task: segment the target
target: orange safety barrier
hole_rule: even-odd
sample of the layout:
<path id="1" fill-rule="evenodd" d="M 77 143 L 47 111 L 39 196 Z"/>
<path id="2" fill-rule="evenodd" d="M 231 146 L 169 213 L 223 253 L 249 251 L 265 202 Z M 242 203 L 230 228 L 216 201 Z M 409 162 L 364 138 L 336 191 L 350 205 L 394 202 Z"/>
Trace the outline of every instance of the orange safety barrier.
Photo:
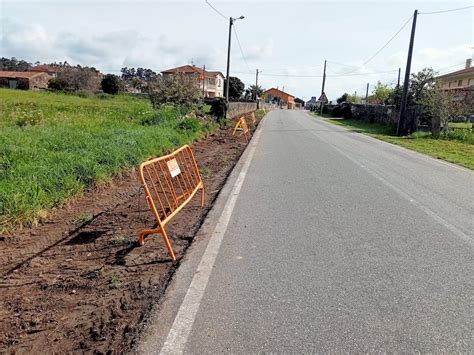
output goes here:
<path id="1" fill-rule="evenodd" d="M 246 142 L 248 142 L 249 134 L 249 129 L 244 117 L 242 116 L 237 122 L 234 128 L 232 135 L 236 135 L 234 134 L 238 131 L 241 131 L 244 136 L 246 140 Z"/>
<path id="2" fill-rule="evenodd" d="M 164 227 L 193 197 L 199 189 L 201 192 L 201 207 L 204 207 L 204 186 L 191 148 L 187 144 L 170 154 L 149 160 L 141 164 L 139 170 L 140 179 L 143 185 L 147 202 L 157 222 L 157 226 L 153 229 L 148 229 L 142 230 L 139 234 L 138 241 L 140 245 L 144 245 L 144 236 L 151 234 L 161 234 L 172 260 L 177 260 Z"/>
<path id="3" fill-rule="evenodd" d="M 252 125 L 255 126 L 256 124 L 256 118 L 254 112 L 251 113 Z"/>

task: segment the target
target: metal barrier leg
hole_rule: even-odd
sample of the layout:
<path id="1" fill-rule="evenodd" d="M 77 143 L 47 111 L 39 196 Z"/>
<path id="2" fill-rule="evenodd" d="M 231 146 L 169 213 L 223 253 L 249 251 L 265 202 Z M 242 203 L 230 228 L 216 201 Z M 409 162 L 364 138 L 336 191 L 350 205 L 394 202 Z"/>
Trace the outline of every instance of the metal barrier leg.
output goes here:
<path id="1" fill-rule="evenodd" d="M 139 233 L 138 242 L 140 246 L 144 246 L 144 239 L 145 235 L 156 234 L 161 234 L 165 243 L 165 245 L 168 251 L 170 256 L 173 261 L 177 261 L 173 250 L 166 232 L 164 229 L 146 229 L 148 230 L 143 230 Z"/>

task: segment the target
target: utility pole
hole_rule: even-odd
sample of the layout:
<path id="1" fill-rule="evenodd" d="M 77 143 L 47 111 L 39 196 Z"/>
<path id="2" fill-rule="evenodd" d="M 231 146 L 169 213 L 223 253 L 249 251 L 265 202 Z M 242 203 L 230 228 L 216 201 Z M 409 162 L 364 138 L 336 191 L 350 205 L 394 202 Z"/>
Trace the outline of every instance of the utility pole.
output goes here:
<path id="1" fill-rule="evenodd" d="M 255 100 L 257 105 L 257 109 L 259 109 L 258 92 L 257 94 L 258 86 L 258 79 L 259 71 L 260 70 L 256 69 L 256 74 L 255 91 Z"/>
<path id="2" fill-rule="evenodd" d="M 326 68 L 327 60 L 325 60 L 324 64 L 323 79 L 322 84 L 321 97 L 323 96 L 324 92 L 326 76 Z M 323 104 L 321 101 L 321 105 L 320 114 L 321 116 L 323 112 Z"/>
<path id="3" fill-rule="evenodd" d="M 401 102 L 399 119 L 397 127 L 397 135 L 400 136 L 404 135 L 408 133 L 406 126 L 406 113 L 410 75 L 413 49 L 416 26 L 418 11 L 419 10 L 415 10 L 414 13 L 410 40 L 405 73 L 405 77 Z"/>
<path id="4" fill-rule="evenodd" d="M 397 88 L 400 86 L 400 82 L 401 68 L 399 68 L 398 73 Z"/>
<path id="5" fill-rule="evenodd" d="M 369 84 L 370 83 L 367 83 L 366 90 L 365 103 L 367 106 L 368 100 Z"/>
<path id="6" fill-rule="evenodd" d="M 243 17 L 245 16 L 241 16 L 238 18 L 234 18 L 230 17 L 229 19 L 229 23 L 228 44 L 227 60 L 226 81 L 226 92 L 225 97 L 226 101 L 226 105 L 228 108 L 229 100 L 229 84 L 230 62 L 231 42 L 232 24 L 233 26 L 234 21 L 245 18 Z"/>
<path id="7" fill-rule="evenodd" d="M 205 79 L 206 81 L 205 65 L 203 65 L 203 98 L 205 98 L 206 97 L 205 92 Z"/>

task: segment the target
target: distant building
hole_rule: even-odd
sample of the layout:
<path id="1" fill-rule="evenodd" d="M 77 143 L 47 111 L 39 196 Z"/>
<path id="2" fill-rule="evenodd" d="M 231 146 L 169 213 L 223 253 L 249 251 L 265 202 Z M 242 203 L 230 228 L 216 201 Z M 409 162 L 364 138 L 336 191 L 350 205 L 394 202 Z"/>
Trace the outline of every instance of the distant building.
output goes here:
<path id="1" fill-rule="evenodd" d="M 29 71 L 34 72 L 41 72 L 46 73 L 50 75 L 55 78 L 57 77 L 57 73 L 60 71 L 59 67 L 52 65 L 45 64 L 41 64 L 35 66 L 30 69 L 29 70 Z"/>
<path id="2" fill-rule="evenodd" d="M 295 97 L 292 95 L 280 90 L 275 88 L 273 88 L 266 90 L 262 95 L 264 101 L 268 103 L 277 104 L 282 108 L 284 107 L 288 109 L 294 109 L 295 107 Z"/>
<path id="3" fill-rule="evenodd" d="M 300 109 L 305 107 L 305 101 L 299 98 L 295 98 L 295 107 Z"/>
<path id="4" fill-rule="evenodd" d="M 317 102 L 317 97 L 310 97 L 312 98 L 305 103 L 305 108 L 312 111 L 316 108 L 318 101 Z"/>
<path id="5" fill-rule="evenodd" d="M 15 89 L 32 90 L 46 89 L 48 86 L 48 81 L 54 77 L 48 73 L 42 72 L 35 72 L 29 71 L 25 72 L 13 71 L 0 71 L 0 87 Z"/>
<path id="6" fill-rule="evenodd" d="M 442 82 L 442 88 L 447 90 L 452 89 L 465 89 L 469 87 L 474 86 L 474 68 L 472 65 L 472 59 L 466 59 L 466 64 L 464 69 L 449 73 L 440 76 L 436 78 Z"/>
<path id="7" fill-rule="evenodd" d="M 454 100 L 459 101 L 471 101 L 474 94 L 474 68 L 472 65 L 472 60 L 470 57 L 466 62 L 465 68 L 461 70 L 439 76 L 437 78 L 442 84 L 442 88 L 445 90 L 452 90 L 455 92 L 454 96 Z"/>
<path id="8" fill-rule="evenodd" d="M 200 68 L 193 65 L 186 65 L 166 70 L 161 72 L 162 76 L 172 75 L 178 73 L 183 73 L 194 77 L 202 91 L 203 87 L 203 81 L 204 83 L 204 89 L 205 97 L 211 98 L 222 97 L 224 96 L 224 77 L 222 73 L 217 71 L 204 71 L 203 68 Z"/>

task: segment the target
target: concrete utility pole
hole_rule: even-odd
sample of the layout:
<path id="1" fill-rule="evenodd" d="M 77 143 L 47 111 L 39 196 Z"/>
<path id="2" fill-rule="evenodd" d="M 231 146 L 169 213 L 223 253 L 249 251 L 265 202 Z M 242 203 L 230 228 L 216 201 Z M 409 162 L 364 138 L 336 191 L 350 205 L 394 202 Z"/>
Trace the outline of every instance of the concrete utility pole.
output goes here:
<path id="1" fill-rule="evenodd" d="M 368 101 L 369 84 L 370 83 L 367 83 L 366 90 L 365 104 L 367 105 Z"/>
<path id="2" fill-rule="evenodd" d="M 257 94 L 258 84 L 258 79 L 259 71 L 260 70 L 256 69 L 256 74 L 255 91 L 255 100 L 257 105 L 257 109 L 259 109 L 258 92 Z"/>
<path id="3" fill-rule="evenodd" d="M 244 19 L 244 16 L 240 16 L 239 18 L 234 18 L 230 17 L 229 20 L 229 24 L 228 45 L 227 60 L 226 81 L 226 92 L 225 97 L 227 106 L 228 106 L 229 100 L 229 83 L 230 63 L 231 42 L 231 40 L 232 26 L 235 21 L 240 19 Z"/>
<path id="4" fill-rule="evenodd" d="M 406 126 L 406 110 L 408 95 L 411 66 L 414 41 L 418 11 L 419 10 L 415 10 L 414 13 L 410 40 L 406 66 L 405 77 L 401 102 L 399 119 L 397 127 L 397 135 L 400 136 L 405 135 L 409 132 Z"/>
<path id="5" fill-rule="evenodd" d="M 325 60 L 324 64 L 323 79 L 322 84 L 321 97 L 324 93 L 325 86 L 326 74 L 326 70 L 327 60 Z M 320 114 L 321 116 L 323 112 L 323 104 L 321 101 L 321 105 Z"/>

